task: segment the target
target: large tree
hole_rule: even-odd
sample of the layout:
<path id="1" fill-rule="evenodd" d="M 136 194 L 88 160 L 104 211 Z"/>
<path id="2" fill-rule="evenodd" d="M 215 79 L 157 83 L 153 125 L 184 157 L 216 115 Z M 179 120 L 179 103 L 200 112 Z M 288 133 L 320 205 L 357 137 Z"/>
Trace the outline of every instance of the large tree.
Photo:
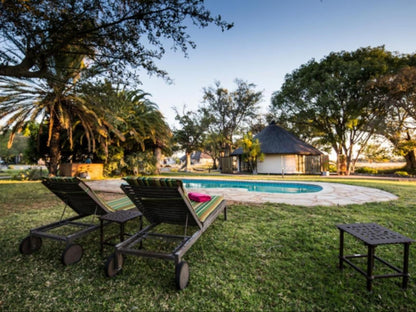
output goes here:
<path id="1" fill-rule="evenodd" d="M 416 66 L 406 66 L 396 73 L 382 76 L 377 79 L 373 80 L 369 87 L 374 94 L 376 98 L 384 107 L 385 117 L 379 130 L 379 134 L 382 135 L 390 141 L 394 147 L 396 153 L 406 159 L 406 166 L 408 170 L 416 171 Z"/>
<path id="2" fill-rule="evenodd" d="M 181 149 L 185 150 L 186 159 L 185 168 L 186 171 L 190 171 L 191 160 L 191 156 L 192 152 L 196 151 L 200 151 L 203 147 L 204 142 L 206 134 L 206 130 L 208 125 L 207 120 L 203 118 L 195 112 L 189 111 L 186 110 L 186 107 L 183 107 L 183 112 L 181 113 L 175 108 L 176 115 L 175 119 L 179 122 L 181 128 L 173 131 L 173 137 L 174 141 Z"/>
<path id="3" fill-rule="evenodd" d="M 0 76 L 35 78 L 50 78 L 56 68 L 55 59 L 79 54 L 88 57 L 89 66 L 85 68 L 92 76 L 98 73 L 116 78 L 121 78 L 137 73 L 139 69 L 144 69 L 151 73 L 166 77 L 166 72 L 158 68 L 154 61 L 162 57 L 169 42 L 175 50 L 182 50 L 186 55 L 188 47 L 195 48 L 194 43 L 187 32 L 189 26 L 206 27 L 213 22 L 223 30 L 233 26 L 222 20 L 220 16 L 213 16 L 205 6 L 203 0 L 81 0 L 77 1 L 45 0 L 32 1 L 18 0 L 5 0 L 0 2 Z"/>
<path id="4" fill-rule="evenodd" d="M 382 120 L 383 114 L 382 103 L 376 101 L 368 88 L 368 84 L 378 77 L 395 71 L 405 59 L 387 51 L 382 47 L 372 48 L 368 47 L 359 49 L 353 52 L 346 52 L 332 53 L 319 62 L 312 60 L 286 76 L 285 81 L 280 91 L 273 93 L 271 108 L 279 121 L 302 137 L 319 138 L 319 144 L 330 145 L 337 155 L 342 155 L 346 158 L 347 166 L 347 175 L 354 168 L 355 162 L 367 143 L 377 130 Z"/>
<path id="5" fill-rule="evenodd" d="M 60 156 L 61 133 L 68 130 L 68 139 L 72 139 L 73 122 L 81 123 L 84 128 L 86 138 L 92 150 L 97 141 L 102 143 L 108 141 L 108 130 L 116 130 L 104 117 L 99 106 L 79 99 L 73 92 L 78 75 L 85 78 L 109 76 L 114 84 L 117 79 L 139 83 L 138 79 L 126 80 L 132 76 L 136 77 L 142 68 L 151 74 L 155 74 L 166 77 L 167 73 L 157 67 L 155 61 L 163 56 L 166 46 L 170 43 L 174 49 L 180 49 L 186 54 L 188 48 L 196 47 L 187 32 L 189 26 L 205 27 L 213 23 L 224 30 L 232 26 L 222 20 L 220 16 L 215 17 L 206 9 L 203 0 L 86 0 L 74 1 L 42 0 L 36 1 L 0 1 L 0 77 L 4 77 L 1 85 L 2 105 L 0 118 L 9 118 L 5 130 L 11 128 L 11 143 L 15 133 L 21 131 L 26 123 L 42 115 L 42 121 L 49 125 L 48 145 L 50 146 L 49 161 L 50 174 L 56 174 Z M 81 61 L 84 66 L 78 66 Z"/>
<path id="6" fill-rule="evenodd" d="M 199 109 L 209 124 L 208 132 L 220 135 L 223 149 L 225 148 L 230 149 L 233 143 L 233 136 L 253 119 L 257 117 L 258 105 L 264 94 L 260 91 L 255 90 L 256 85 L 251 83 L 246 82 L 240 79 L 236 79 L 235 82 L 237 86 L 235 90 L 231 91 L 225 88 L 221 87 L 221 83 L 217 81 L 214 87 L 204 88 L 204 94 L 203 99 L 204 105 Z"/>

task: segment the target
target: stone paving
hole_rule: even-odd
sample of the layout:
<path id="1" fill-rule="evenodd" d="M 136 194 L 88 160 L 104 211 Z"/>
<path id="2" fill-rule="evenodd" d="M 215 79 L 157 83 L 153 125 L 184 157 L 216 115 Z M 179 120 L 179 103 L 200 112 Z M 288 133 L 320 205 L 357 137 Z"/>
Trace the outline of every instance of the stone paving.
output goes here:
<path id="1" fill-rule="evenodd" d="M 225 199 L 238 202 L 259 203 L 271 202 L 272 203 L 285 203 L 294 205 L 311 206 L 315 206 L 319 205 L 324 206 L 344 205 L 353 204 L 360 204 L 368 202 L 379 202 L 396 200 L 397 196 L 379 189 L 335 183 L 307 182 L 295 181 L 301 183 L 319 185 L 323 188 L 321 191 L 313 193 L 305 193 L 293 194 L 275 193 L 251 192 L 243 189 L 227 188 L 186 189 L 189 191 L 196 191 L 202 193 L 213 195 L 222 195 Z M 88 183 L 94 190 L 107 192 L 122 193 L 120 186 L 123 180 L 111 180 L 89 181 Z M 276 182 L 284 182 L 282 181 L 273 181 Z"/>

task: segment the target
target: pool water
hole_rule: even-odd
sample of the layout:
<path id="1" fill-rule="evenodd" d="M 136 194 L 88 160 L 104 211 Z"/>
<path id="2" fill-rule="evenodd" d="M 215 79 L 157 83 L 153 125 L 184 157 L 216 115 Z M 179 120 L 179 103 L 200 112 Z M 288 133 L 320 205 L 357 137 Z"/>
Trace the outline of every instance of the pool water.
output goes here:
<path id="1" fill-rule="evenodd" d="M 307 193 L 318 192 L 322 190 L 322 187 L 318 185 L 301 183 L 269 182 L 247 181 L 215 180 L 205 180 L 183 179 L 182 181 L 185 188 L 195 189 L 202 188 L 242 188 L 254 192 L 281 193 Z"/>

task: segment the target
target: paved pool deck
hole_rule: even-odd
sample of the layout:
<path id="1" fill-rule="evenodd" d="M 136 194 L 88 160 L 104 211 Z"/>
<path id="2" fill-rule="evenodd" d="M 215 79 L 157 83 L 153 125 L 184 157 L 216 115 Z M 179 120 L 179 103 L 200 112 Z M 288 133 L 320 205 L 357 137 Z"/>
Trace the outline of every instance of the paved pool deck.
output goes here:
<path id="1" fill-rule="evenodd" d="M 243 189 L 225 188 L 186 189 L 189 191 L 195 191 L 211 195 L 222 195 L 227 200 L 235 202 L 258 203 L 263 203 L 267 202 L 274 203 L 284 203 L 293 205 L 310 206 L 330 206 L 356 204 L 362 204 L 368 202 L 379 202 L 396 200 L 398 197 L 388 192 L 373 188 L 355 186 L 338 183 L 316 182 L 290 181 L 277 181 L 251 180 L 249 181 L 300 183 L 319 185 L 323 188 L 321 191 L 312 193 L 287 194 L 277 193 L 251 192 Z M 120 187 L 122 180 L 118 179 L 110 180 L 88 181 L 92 189 L 99 191 L 117 193 L 122 193 Z"/>

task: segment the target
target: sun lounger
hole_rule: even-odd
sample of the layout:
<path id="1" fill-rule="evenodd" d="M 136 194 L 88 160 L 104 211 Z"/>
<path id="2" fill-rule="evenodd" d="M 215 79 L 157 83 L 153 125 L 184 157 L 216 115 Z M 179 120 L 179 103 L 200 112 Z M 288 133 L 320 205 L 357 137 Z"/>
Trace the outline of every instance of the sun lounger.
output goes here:
<path id="1" fill-rule="evenodd" d="M 182 260 L 183 256 L 215 220 L 220 213 L 224 212 L 224 216 L 226 220 L 226 202 L 221 196 L 212 196 L 211 201 L 201 202 L 191 202 L 188 197 L 180 180 L 172 179 L 138 178 L 124 178 L 127 184 L 123 184 L 121 188 L 141 212 L 149 224 L 131 237 L 115 246 L 115 253 L 108 258 L 105 268 L 107 276 L 111 277 L 116 275 L 123 267 L 123 255 L 132 255 L 170 260 L 175 262 L 175 281 L 178 289 L 182 289 L 187 286 L 189 279 L 189 268 L 187 262 Z M 170 241 L 176 242 L 175 246 L 167 251 L 148 249 L 147 245 L 151 239 L 157 242 Z M 184 234 L 168 233 L 165 228 L 162 233 L 155 230 L 166 224 L 179 225 Z"/>
<path id="2" fill-rule="evenodd" d="M 78 178 L 54 177 L 56 178 L 46 178 L 41 182 L 65 203 L 65 207 L 60 220 L 37 228 L 31 229 L 29 236 L 23 239 L 20 245 L 19 249 L 22 254 L 31 254 L 41 248 L 42 242 L 42 238 L 46 238 L 65 242 L 66 246 L 61 259 L 63 264 L 67 265 L 75 263 L 81 259 L 83 252 L 83 248 L 78 244 L 72 243 L 77 239 L 87 234 L 100 228 L 101 223 L 95 222 L 84 222 L 87 217 L 94 219 L 94 216 L 100 215 L 104 215 L 121 210 L 132 209 L 136 210 L 135 206 L 126 195 L 122 198 L 106 202 L 102 200 L 95 194 L 91 188 Z M 70 207 L 77 215 L 69 218 L 63 219 L 67 207 Z M 60 233 L 56 229 L 65 227 L 65 231 L 61 229 L 64 234 Z M 110 224 L 108 221 L 105 225 Z"/>

